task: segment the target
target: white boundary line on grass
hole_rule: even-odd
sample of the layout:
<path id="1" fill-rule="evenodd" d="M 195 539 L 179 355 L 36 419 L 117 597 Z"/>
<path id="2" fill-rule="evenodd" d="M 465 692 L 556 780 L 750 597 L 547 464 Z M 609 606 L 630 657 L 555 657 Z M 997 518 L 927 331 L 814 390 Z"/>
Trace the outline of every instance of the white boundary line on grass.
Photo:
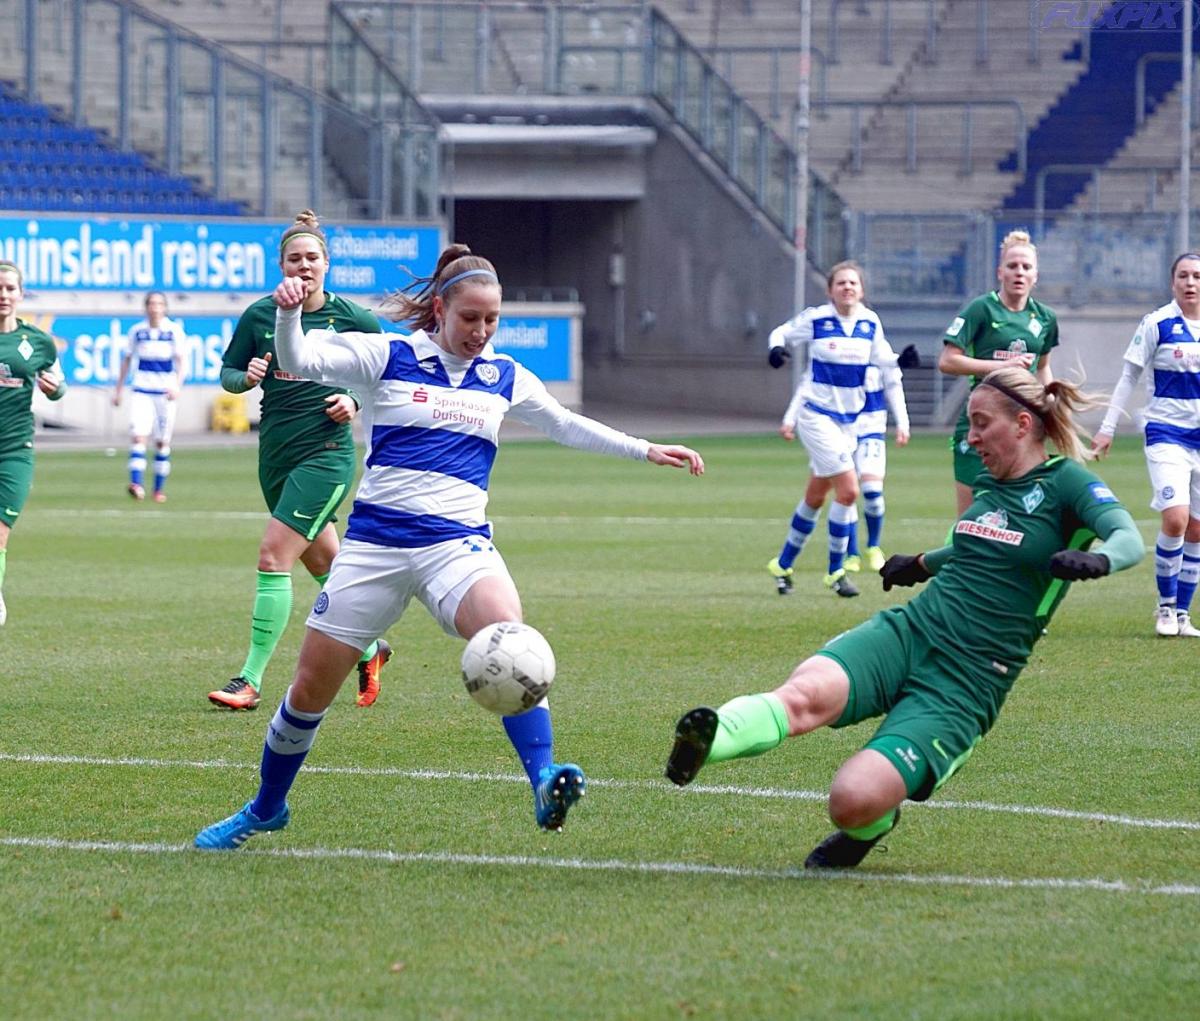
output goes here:
<path id="1" fill-rule="evenodd" d="M 524 523 L 542 525 L 560 524 L 574 526 L 581 524 L 642 525 L 675 527 L 681 525 L 756 525 L 778 522 L 780 515 L 708 517 L 671 516 L 573 515 L 500 515 L 490 519 L 494 524 L 513 525 Z M 146 519 L 249 520 L 262 521 L 270 516 L 265 509 L 260 511 L 166 509 L 148 508 L 100 508 L 88 510 L 87 515 L 93 518 Z M 946 524 L 946 518 L 889 518 L 889 525 L 894 528 Z M 61 508 L 38 508 L 37 517 L 78 517 L 79 509 Z M 1139 526 L 1156 527 L 1159 519 L 1134 519 Z"/>
<path id="2" fill-rule="evenodd" d="M 400 864 L 423 864 L 506 867 L 692 876 L 712 876 L 740 879 L 873 882 L 925 886 L 950 886 L 999 889 L 1022 889 L 1101 892 L 1182 897 L 1200 897 L 1200 884 L 1158 884 L 1143 880 L 1132 881 L 1077 878 L 1020 878 L 932 874 L 861 872 L 813 872 L 800 869 L 762 869 L 680 862 L 626 861 L 617 859 L 594 860 L 516 855 L 479 855 L 450 852 L 401 852 L 379 849 L 314 847 L 310 848 L 256 848 L 242 851 L 243 856 L 315 860 L 351 859 Z M 0 846 L 49 850 L 135 854 L 173 854 L 193 852 L 191 844 L 144 843 L 97 841 L 72 841 L 58 838 L 0 837 Z"/>
<path id="3" fill-rule="evenodd" d="M 1012 805 L 1000 803 L 944 800 L 918 804 L 926 808 L 970 810 L 1114 824 L 1134 828 L 1200 831 L 1200 821 L 1131 816 L 1030 805 Z M 216 769 L 253 769 L 248 764 L 223 760 L 177 760 L 10 753 L 0 752 L 0 761 L 41 765 L 71 765 L 117 767 Z M 528 783 L 527 778 L 519 775 L 386 767 L 374 767 L 305 765 L 304 772 L 310 774 L 362 776 L 389 776 L 401 779 L 482 782 Z M 695 784 L 679 795 L 725 795 L 769 799 L 823 801 L 828 796 L 824 791 Z M 675 789 L 664 782 L 597 779 L 588 778 L 589 786 L 598 788 L 655 790 L 675 794 Z"/>

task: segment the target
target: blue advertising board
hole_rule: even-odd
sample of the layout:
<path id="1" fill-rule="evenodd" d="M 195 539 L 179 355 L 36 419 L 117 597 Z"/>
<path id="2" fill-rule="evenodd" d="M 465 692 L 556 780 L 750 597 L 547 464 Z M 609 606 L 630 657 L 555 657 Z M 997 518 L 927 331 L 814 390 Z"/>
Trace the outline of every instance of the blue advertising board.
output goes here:
<path id="1" fill-rule="evenodd" d="M 287 225 L 221 220 L 204 221 L 47 217 L 0 217 L 0 258 L 20 266 L 28 291 L 52 293 L 56 291 L 88 292 L 160 290 L 193 294 L 270 291 L 279 279 L 279 240 Z M 413 277 L 431 276 L 439 254 L 440 232 L 436 227 L 378 226 L 324 227 L 329 244 L 330 266 L 326 289 L 350 295 L 380 294 L 407 286 Z"/>
<path id="2" fill-rule="evenodd" d="M 41 314 L 21 317 L 54 335 L 59 341 L 61 366 L 69 386 L 114 386 L 129 330 L 142 316 L 60 316 Z M 534 316 L 503 319 L 493 342 L 497 350 L 507 353 L 547 383 L 571 381 L 571 316 Z M 239 318 L 235 316 L 181 316 L 186 337 L 185 358 L 185 381 L 195 384 L 219 384 L 221 362 Z"/>
<path id="3" fill-rule="evenodd" d="M 535 316 L 531 317 L 503 317 L 492 344 L 496 349 L 509 355 L 536 375 L 544 382 L 571 381 L 571 316 Z"/>

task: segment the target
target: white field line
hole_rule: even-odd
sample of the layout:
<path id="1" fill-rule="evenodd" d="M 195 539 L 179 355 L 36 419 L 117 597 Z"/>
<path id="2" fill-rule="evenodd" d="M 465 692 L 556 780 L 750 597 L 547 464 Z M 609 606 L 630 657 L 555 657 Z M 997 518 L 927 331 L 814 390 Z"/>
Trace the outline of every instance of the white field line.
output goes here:
<path id="1" fill-rule="evenodd" d="M 749 517 L 617 516 L 532 515 L 528 516 L 501 516 L 490 519 L 492 524 L 502 527 L 525 525 L 547 526 L 560 525 L 574 527 L 589 524 L 596 525 L 662 527 L 756 527 L 779 522 L 778 516 Z M 231 511 L 143 510 L 95 509 L 86 512 L 91 519 L 107 518 L 124 520 L 136 518 L 143 522 L 166 524 L 172 520 L 247 521 L 261 522 L 268 517 L 266 512 Z M 892 527 L 909 528 L 944 523 L 943 518 L 902 518 L 888 521 Z M 63 508 L 50 508 L 37 511 L 39 517 L 77 517 L 80 511 Z M 1158 522 L 1150 519 L 1138 519 L 1135 524 L 1148 528 L 1157 526 Z M 1144 546 L 1144 552 L 1153 553 L 1153 544 Z"/>
<path id="2" fill-rule="evenodd" d="M 985 802 L 941 800 L 915 804 L 920 808 L 967 810 L 1114 824 L 1131 828 L 1200 831 L 1200 821 L 1140 817 L 1031 805 L 1015 805 Z M 828 795 L 823 791 L 697 784 L 679 792 L 665 781 L 596 779 L 588 778 L 588 786 L 597 789 L 621 789 L 658 791 L 677 796 L 714 795 L 784 800 L 823 801 Z M 177 760 L 10 753 L 0 752 L 0 761 L 44 765 L 185 769 L 254 769 L 251 765 L 225 760 Z M 528 779 L 520 775 L 422 769 L 403 769 L 390 767 L 324 766 L 314 764 L 303 766 L 305 774 L 360 776 L 384 776 L 414 780 L 511 783 L 526 784 Z"/>
<path id="3" fill-rule="evenodd" d="M 516 855 L 479 855 L 451 852 L 407 852 L 360 848 L 257 848 L 241 850 L 241 856 L 315 860 L 353 859 L 398 864 L 421 864 L 552 869 L 580 871 L 695 876 L 759 880 L 846 881 L 936 887 L 946 886 L 1017 890 L 1089 891 L 1179 897 L 1200 897 L 1200 884 L 1161 884 L 1143 880 L 1107 880 L 1096 878 L 1018 878 L 991 876 L 893 874 L 874 872 L 807 872 L 802 869 L 762 869 L 681 862 L 630 861 L 617 859 L 597 860 Z M 165 855 L 194 852 L 191 844 L 76 841 L 45 837 L 0 837 L 1 847 L 125 854 Z"/>

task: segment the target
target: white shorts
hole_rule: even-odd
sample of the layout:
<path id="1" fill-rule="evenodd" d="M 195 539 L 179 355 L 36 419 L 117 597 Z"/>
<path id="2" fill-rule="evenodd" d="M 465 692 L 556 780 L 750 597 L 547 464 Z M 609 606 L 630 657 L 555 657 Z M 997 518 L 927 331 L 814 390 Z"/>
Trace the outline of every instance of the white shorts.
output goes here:
<path id="1" fill-rule="evenodd" d="M 400 618 L 414 594 L 449 635 L 460 637 L 453 621 L 460 603 L 470 588 L 483 577 L 496 576 L 511 579 L 504 560 L 489 539 L 480 537 L 450 540 L 427 547 L 399 548 L 346 539 L 334 560 L 328 578 L 307 620 L 308 626 L 363 651 Z"/>
<path id="2" fill-rule="evenodd" d="M 830 478 L 855 469 L 854 455 L 857 442 L 853 424 L 842 425 L 828 416 L 803 407 L 796 420 L 796 430 L 809 455 L 812 475 L 822 478 Z"/>
<path id="3" fill-rule="evenodd" d="M 155 394 L 133 391 L 131 395 L 130 416 L 130 437 L 152 437 L 158 442 L 169 445 L 175 421 L 177 402 L 169 399 L 166 394 Z"/>
<path id="4" fill-rule="evenodd" d="M 869 477 L 881 480 L 885 477 L 886 469 L 886 441 L 876 438 L 858 439 L 854 457 L 855 467 L 857 473 L 860 478 Z"/>
<path id="5" fill-rule="evenodd" d="M 1153 491 L 1151 506 L 1156 512 L 1174 506 L 1187 506 L 1192 517 L 1200 517 L 1200 452 L 1171 443 L 1156 443 L 1146 448 L 1146 459 Z"/>

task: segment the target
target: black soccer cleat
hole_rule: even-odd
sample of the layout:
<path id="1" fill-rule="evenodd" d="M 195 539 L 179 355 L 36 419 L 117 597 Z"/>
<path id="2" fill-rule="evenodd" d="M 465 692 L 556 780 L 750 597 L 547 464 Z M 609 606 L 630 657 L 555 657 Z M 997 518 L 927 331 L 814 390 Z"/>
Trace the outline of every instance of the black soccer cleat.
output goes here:
<path id="1" fill-rule="evenodd" d="M 827 575 L 824 580 L 825 586 L 831 588 L 839 597 L 851 598 L 859 595 L 859 589 L 851 582 L 844 568 L 840 568 L 835 572 Z"/>
<path id="2" fill-rule="evenodd" d="M 807 857 L 804 864 L 805 869 L 844 869 L 857 867 L 882 837 L 893 831 L 900 818 L 900 812 L 897 807 L 892 827 L 883 834 L 868 840 L 856 839 L 841 831 L 835 832 L 820 843 Z"/>
<path id="3" fill-rule="evenodd" d="M 719 719 L 717 711 L 708 707 L 698 707 L 687 712 L 677 721 L 674 744 L 665 769 L 665 776 L 678 786 L 685 786 L 694 780 L 707 759 L 717 731 Z"/>

